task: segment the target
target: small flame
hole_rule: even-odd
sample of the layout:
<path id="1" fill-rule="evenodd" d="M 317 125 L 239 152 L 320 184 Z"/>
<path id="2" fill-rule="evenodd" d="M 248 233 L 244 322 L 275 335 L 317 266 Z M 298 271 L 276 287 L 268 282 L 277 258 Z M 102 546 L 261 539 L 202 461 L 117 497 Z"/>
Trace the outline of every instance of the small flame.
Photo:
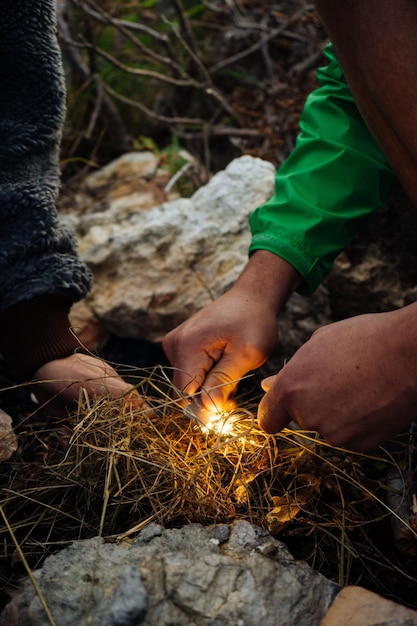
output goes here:
<path id="1" fill-rule="evenodd" d="M 220 409 L 214 406 L 212 409 L 203 406 L 199 398 L 195 398 L 188 407 L 184 408 L 184 415 L 196 423 L 204 434 L 215 433 L 224 436 L 235 436 L 247 432 L 248 426 L 247 422 L 249 417 L 251 423 L 250 426 L 253 426 L 253 415 L 248 411 L 244 409 L 238 409 L 235 407 L 230 410 Z"/>
<path id="2" fill-rule="evenodd" d="M 203 432 L 208 432 L 212 430 L 217 430 L 219 424 L 223 422 L 224 411 L 220 411 L 213 404 L 213 408 L 208 408 L 203 405 L 199 397 L 196 397 L 184 410 L 184 415 L 199 425 Z"/>
<path id="3" fill-rule="evenodd" d="M 202 428 L 203 432 L 215 432 L 222 435 L 230 435 L 234 434 L 234 420 L 229 419 L 230 413 L 226 411 L 213 411 L 208 421 Z"/>

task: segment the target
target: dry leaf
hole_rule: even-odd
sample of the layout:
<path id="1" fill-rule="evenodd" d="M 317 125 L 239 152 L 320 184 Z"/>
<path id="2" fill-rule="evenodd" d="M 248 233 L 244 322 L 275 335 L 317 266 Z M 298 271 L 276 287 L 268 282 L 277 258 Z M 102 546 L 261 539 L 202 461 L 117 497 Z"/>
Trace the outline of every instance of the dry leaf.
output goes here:
<path id="1" fill-rule="evenodd" d="M 9 459 L 16 450 L 17 448 L 17 439 L 13 430 L 12 423 L 12 418 L 4 411 L 0 408 L 0 462 L 3 462 Z"/>

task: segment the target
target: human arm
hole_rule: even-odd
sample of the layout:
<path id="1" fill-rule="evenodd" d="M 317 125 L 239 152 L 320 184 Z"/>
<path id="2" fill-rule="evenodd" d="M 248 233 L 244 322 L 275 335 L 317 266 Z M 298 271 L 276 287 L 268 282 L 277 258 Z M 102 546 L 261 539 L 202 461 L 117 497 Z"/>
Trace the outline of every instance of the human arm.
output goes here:
<path id="1" fill-rule="evenodd" d="M 277 375 L 267 379 L 262 383 L 266 394 L 261 401 L 258 411 L 259 424 L 268 432 L 275 433 L 287 426 L 290 420 L 294 420 L 303 429 L 317 431 L 331 444 L 361 451 L 370 450 L 387 441 L 407 427 L 417 416 L 417 302 L 398 310 L 385 313 L 361 315 L 322 327 L 301 347 Z"/>
<path id="2" fill-rule="evenodd" d="M 311 293 L 328 272 L 335 257 L 349 242 L 368 214 L 381 205 L 397 181 L 360 115 L 333 52 L 329 49 L 330 64 L 319 72 L 320 86 L 308 99 L 300 123 L 301 130 L 294 151 L 277 172 L 275 194 L 266 204 L 256 210 L 250 217 L 252 236 L 248 266 L 233 289 L 166 336 L 164 346 L 169 360 L 175 368 L 174 384 L 193 395 L 199 388 L 209 389 L 222 383 L 230 384 L 217 394 L 223 404 L 239 378 L 265 361 L 275 347 L 277 338 L 277 316 L 293 290 L 297 288 L 303 293 Z M 262 265 L 256 265 L 262 257 Z"/>
<path id="3" fill-rule="evenodd" d="M 249 251 L 264 249 L 281 256 L 297 270 L 303 278 L 298 291 L 304 295 L 310 295 L 322 281 L 331 268 L 336 257 L 351 241 L 369 215 L 383 204 L 398 183 L 385 157 L 362 118 L 333 50 L 331 44 L 325 49 L 329 63 L 317 71 L 319 86 L 307 99 L 300 121 L 300 131 L 294 149 L 276 173 L 275 193 L 265 204 L 257 208 L 250 216 L 252 238 Z"/>
<path id="4" fill-rule="evenodd" d="M 0 53 L 2 86 L 0 98 L 0 349 L 10 378 L 17 382 L 27 381 L 36 376 L 40 382 L 38 387 L 51 396 L 63 391 L 62 401 L 69 404 L 78 398 L 78 387 L 67 382 L 78 378 L 90 394 L 122 395 L 131 389 L 116 373 L 113 368 L 92 356 L 73 354 L 82 347 L 70 328 L 68 312 L 72 304 L 86 295 L 91 285 L 91 273 L 78 255 L 74 236 L 60 224 L 55 204 L 60 186 L 59 155 L 61 132 L 65 110 L 65 84 L 61 57 L 56 36 L 55 0 L 3 0 L 0 24 Z"/>
<path id="5" fill-rule="evenodd" d="M 259 422 L 270 432 L 276 432 L 294 418 L 303 428 L 316 430 L 331 443 L 359 450 L 372 449 L 406 428 L 416 417 L 417 376 L 416 304 L 412 304 L 397 311 L 357 317 L 327 326 L 316 333 L 294 356 L 278 375 L 264 383 L 267 393 L 259 407 Z M 394 4 L 388 0 L 365 2 L 336 2 L 332 0 L 319 0 L 316 5 L 334 42 L 356 100 L 369 126 L 414 205 L 417 201 L 417 158 L 415 76 L 417 53 L 415 34 L 417 22 L 417 5 L 411 0 L 404 0 Z"/>
<path id="6" fill-rule="evenodd" d="M 301 280 L 298 273 L 284 260 L 270 252 L 260 250 L 251 256 L 243 272 L 231 289 L 169 333 L 163 340 L 163 347 L 170 361 L 175 366 L 173 382 L 177 389 L 192 396 L 201 387 L 210 391 L 210 397 L 202 395 L 203 402 L 209 409 L 212 399 L 218 409 L 226 405 L 228 399 L 242 376 L 263 364 L 273 351 L 277 341 L 277 314 Z"/>
<path id="7" fill-rule="evenodd" d="M 72 330 L 68 316 L 70 304 L 67 300 L 53 295 L 44 294 L 19 303 L 0 312 L 0 349 L 7 368 L 7 375 L 16 382 L 36 381 L 32 388 L 40 402 L 47 402 L 49 410 L 65 414 L 66 408 L 72 408 L 79 397 L 81 387 L 90 396 L 101 396 L 118 397 L 131 394 L 132 387 L 120 377 L 112 366 L 91 354 L 87 354 L 82 345 Z M 54 398 L 53 405 L 48 402 Z"/>

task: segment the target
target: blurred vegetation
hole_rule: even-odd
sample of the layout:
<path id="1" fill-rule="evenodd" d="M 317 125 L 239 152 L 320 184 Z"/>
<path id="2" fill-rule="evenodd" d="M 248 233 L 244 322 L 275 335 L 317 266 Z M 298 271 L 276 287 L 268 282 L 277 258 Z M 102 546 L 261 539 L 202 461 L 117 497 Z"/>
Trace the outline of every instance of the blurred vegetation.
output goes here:
<path id="1" fill-rule="evenodd" d="M 320 27 L 313 5 L 303 0 L 267 3 L 256 0 L 102 0 L 59 0 L 58 5 L 59 35 L 64 57 L 68 89 L 68 110 L 63 142 L 62 161 L 65 180 L 76 178 L 129 150 L 153 146 L 163 150 L 172 145 L 187 149 L 201 164 L 202 178 L 226 165 L 231 159 L 244 154 L 252 154 L 279 164 L 292 147 L 303 102 L 315 83 L 315 69 L 321 62 L 325 35 Z"/>

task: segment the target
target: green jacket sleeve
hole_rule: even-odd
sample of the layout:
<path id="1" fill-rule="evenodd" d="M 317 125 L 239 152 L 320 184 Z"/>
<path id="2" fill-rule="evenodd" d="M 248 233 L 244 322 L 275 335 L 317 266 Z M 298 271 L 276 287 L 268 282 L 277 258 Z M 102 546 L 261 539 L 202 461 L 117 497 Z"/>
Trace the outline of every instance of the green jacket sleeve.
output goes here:
<path id="1" fill-rule="evenodd" d="M 265 204 L 256 209 L 250 216 L 252 238 L 249 250 L 250 254 L 258 249 L 269 250 L 288 261 L 305 279 L 298 291 L 308 296 L 314 291 L 330 269 L 336 256 L 347 246 L 367 215 L 383 204 L 396 183 L 396 178 L 361 116 L 330 44 L 325 51 L 330 63 L 317 72 L 319 86 L 307 99 L 300 121 L 300 131 L 294 150 L 277 171 L 274 196 Z"/>

